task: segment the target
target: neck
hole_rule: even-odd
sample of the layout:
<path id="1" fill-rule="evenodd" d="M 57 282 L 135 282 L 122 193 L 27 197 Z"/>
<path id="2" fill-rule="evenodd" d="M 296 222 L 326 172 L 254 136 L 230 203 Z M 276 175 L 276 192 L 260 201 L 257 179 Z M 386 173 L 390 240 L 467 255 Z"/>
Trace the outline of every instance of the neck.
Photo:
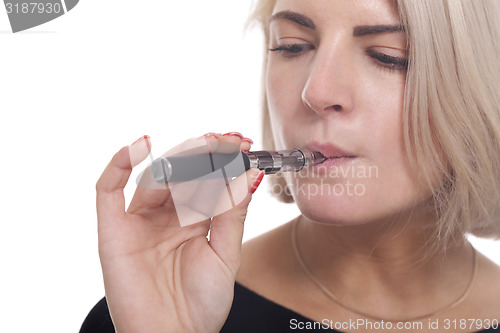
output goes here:
<path id="1" fill-rule="evenodd" d="M 350 226 L 334 226 L 317 223 L 302 216 L 296 230 L 297 244 L 304 262 L 312 274 L 347 307 L 382 318 L 396 318 L 417 317 L 445 307 L 455 302 L 468 287 L 473 269 L 473 254 L 470 246 L 465 242 L 450 244 L 444 250 L 429 254 L 425 247 L 433 232 L 431 225 L 437 220 L 431 215 L 427 214 L 403 216 L 398 219 L 391 219 L 391 223 L 381 221 L 364 225 Z"/>

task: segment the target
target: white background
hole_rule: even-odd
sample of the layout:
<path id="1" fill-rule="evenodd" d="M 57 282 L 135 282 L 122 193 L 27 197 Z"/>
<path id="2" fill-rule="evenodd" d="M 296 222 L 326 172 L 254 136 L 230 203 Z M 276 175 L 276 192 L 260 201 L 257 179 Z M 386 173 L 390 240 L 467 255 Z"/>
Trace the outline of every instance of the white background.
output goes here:
<path id="1" fill-rule="evenodd" d="M 255 141 L 254 149 L 262 149 L 260 134 L 260 83 L 262 39 L 257 29 L 244 33 L 243 27 L 251 5 L 251 0 L 187 1 L 144 1 L 116 0 L 96 1 L 82 0 L 73 10 L 56 20 L 22 33 L 12 34 L 5 11 L 0 6 L 0 113 L 1 176 L 0 289 L 0 332 L 76 332 L 90 309 L 104 295 L 97 248 L 94 186 L 102 170 L 116 151 L 145 134 L 152 137 L 153 153 L 157 156 L 185 139 L 209 132 L 239 131 Z M 286 222 L 299 213 L 295 206 L 282 204 L 271 198 L 264 183 L 254 197 L 246 223 L 244 241 Z M 476 247 L 500 263 L 500 243 L 475 241 Z M 129 201 L 134 191 L 133 181 L 125 190 Z"/>

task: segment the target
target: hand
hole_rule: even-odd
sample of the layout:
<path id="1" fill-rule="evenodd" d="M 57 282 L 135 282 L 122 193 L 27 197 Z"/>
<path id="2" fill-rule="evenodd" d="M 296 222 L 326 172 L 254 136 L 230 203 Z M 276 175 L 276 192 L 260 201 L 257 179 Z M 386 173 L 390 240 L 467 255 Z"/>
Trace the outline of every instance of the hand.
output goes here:
<path id="1" fill-rule="evenodd" d="M 184 227 L 180 226 L 168 187 L 162 190 L 152 190 L 138 187 L 126 212 L 123 190 L 134 167 L 148 155 L 150 148 L 149 137 L 143 137 L 131 146 L 124 147 L 116 153 L 96 184 L 99 245 L 99 251 L 108 306 L 117 332 L 219 332 L 227 317 L 232 303 L 235 277 L 240 265 L 241 245 L 244 221 L 251 195 L 262 179 L 263 173 L 256 169 L 251 169 L 234 181 L 248 180 L 249 192 L 239 204 L 214 218 Z M 241 150 L 248 150 L 251 143 L 236 132 L 224 136 L 212 135 L 206 136 L 207 141 L 229 142 L 239 145 Z M 210 240 L 206 239 L 210 229 Z"/>

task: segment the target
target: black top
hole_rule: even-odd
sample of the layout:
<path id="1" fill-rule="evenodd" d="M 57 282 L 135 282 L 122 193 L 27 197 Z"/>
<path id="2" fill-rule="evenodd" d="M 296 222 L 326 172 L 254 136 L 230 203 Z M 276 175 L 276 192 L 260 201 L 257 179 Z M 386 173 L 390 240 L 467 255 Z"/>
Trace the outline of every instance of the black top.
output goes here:
<path id="1" fill-rule="evenodd" d="M 295 312 L 261 296 L 243 286 L 235 282 L 235 290 L 233 304 L 226 322 L 222 328 L 221 333 L 269 333 L 292 332 L 302 331 L 307 332 L 341 332 L 327 327 L 334 327 L 335 323 L 321 323 L 315 322 Z M 104 297 L 94 307 L 90 312 L 84 322 L 79 333 L 115 333 L 114 327 L 110 317 L 108 307 Z M 500 328 L 494 329 L 491 328 L 477 333 L 496 332 L 500 332 Z M 440 328 L 436 332 L 442 331 L 444 323 L 440 323 Z M 453 329 L 449 329 L 445 332 L 453 332 Z M 345 331 L 355 331 L 351 328 Z M 467 326 L 471 323 L 467 321 Z M 346 325 L 349 323 L 342 323 Z"/>

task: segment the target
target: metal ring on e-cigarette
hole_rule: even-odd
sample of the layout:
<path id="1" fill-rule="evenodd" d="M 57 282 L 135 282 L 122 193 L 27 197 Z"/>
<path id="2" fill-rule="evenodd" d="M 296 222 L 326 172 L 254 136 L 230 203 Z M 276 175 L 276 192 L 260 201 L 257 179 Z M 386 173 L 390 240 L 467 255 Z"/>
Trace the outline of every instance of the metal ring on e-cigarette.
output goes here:
<path id="1" fill-rule="evenodd" d="M 304 159 L 304 163 L 303 164 L 300 168 L 296 170 L 296 172 L 300 171 L 305 167 L 307 160 L 307 158 L 303 150 L 302 150 L 298 148 L 296 148 L 292 149 L 300 153 L 301 154 L 303 159 Z"/>
<path id="2" fill-rule="evenodd" d="M 280 154 L 276 151 L 272 151 L 271 154 L 271 156 L 273 160 L 273 166 L 271 170 L 266 173 L 273 174 L 281 170 L 283 165 L 282 155 Z"/>

